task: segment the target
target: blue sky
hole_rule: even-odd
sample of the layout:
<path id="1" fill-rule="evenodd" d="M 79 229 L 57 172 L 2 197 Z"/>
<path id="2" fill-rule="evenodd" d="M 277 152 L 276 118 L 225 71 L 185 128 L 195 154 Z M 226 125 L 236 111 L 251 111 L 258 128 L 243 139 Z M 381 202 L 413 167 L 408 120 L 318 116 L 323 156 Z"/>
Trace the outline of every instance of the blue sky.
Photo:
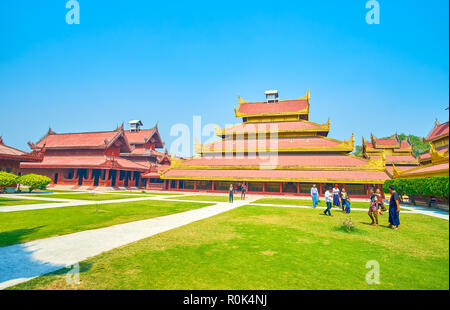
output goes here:
<path id="1" fill-rule="evenodd" d="M 281 100 L 301 97 L 311 88 L 311 121 L 322 123 L 331 118 L 330 138 L 348 139 L 354 131 L 358 143 L 372 132 L 379 137 L 402 132 L 425 136 L 429 132 L 436 117 L 441 121 L 448 121 L 449 81 L 449 1 L 380 0 L 380 25 L 367 25 L 365 1 L 169 1 L 106 1 L 80 0 L 80 25 L 68 25 L 65 21 L 65 0 L 15 0 L 0 2 L 0 133 L 7 144 L 27 150 L 26 141 L 37 141 L 50 127 L 57 132 L 113 130 L 117 125 L 132 119 L 141 119 L 148 128 L 158 122 L 161 133 L 168 146 L 176 137 L 170 137 L 170 129 L 174 124 L 183 123 L 192 127 L 192 116 L 200 115 L 204 124 L 215 123 L 221 126 L 240 122 L 234 116 L 233 107 L 237 105 L 237 94 L 250 101 L 264 100 L 265 89 L 279 89 Z"/>

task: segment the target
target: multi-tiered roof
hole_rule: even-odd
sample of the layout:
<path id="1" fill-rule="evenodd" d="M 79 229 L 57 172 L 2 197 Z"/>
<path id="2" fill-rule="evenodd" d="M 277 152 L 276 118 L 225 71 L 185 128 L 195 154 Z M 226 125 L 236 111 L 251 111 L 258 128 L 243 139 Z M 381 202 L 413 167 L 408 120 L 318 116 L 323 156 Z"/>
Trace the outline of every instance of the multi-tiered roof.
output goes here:
<path id="1" fill-rule="evenodd" d="M 436 119 L 435 125 L 428 135 L 425 139 L 425 142 L 429 143 L 433 147 L 436 152 L 442 153 L 448 156 L 449 152 L 449 121 L 441 124 Z M 427 164 L 431 163 L 431 152 L 426 152 L 420 156 L 420 160 L 421 164 Z"/>
<path id="2" fill-rule="evenodd" d="M 397 134 L 396 134 L 389 138 L 381 138 L 383 139 L 376 138 L 372 133 L 370 142 L 363 138 L 362 139 L 362 153 L 364 158 L 371 159 L 377 159 L 384 155 L 386 159 L 387 170 L 391 173 L 393 172 L 393 165 L 399 166 L 403 166 L 403 169 L 408 169 L 413 168 L 419 165 L 419 162 L 413 152 L 413 147 L 408 137 L 406 140 L 400 140 Z"/>
<path id="3" fill-rule="evenodd" d="M 240 181 L 286 182 L 359 183 L 381 184 L 389 177 L 385 169 L 385 161 L 383 156 L 375 160 L 356 157 L 350 154 L 354 149 L 354 135 L 344 141 L 329 138 L 330 121 L 320 124 L 309 121 L 310 99 L 310 90 L 301 98 L 293 100 L 275 100 L 263 102 L 247 102 L 238 96 L 238 106 L 235 110 L 236 118 L 242 118 L 242 123 L 223 129 L 217 128 L 216 133 L 220 140 L 209 144 L 195 144 L 195 150 L 199 155 L 186 160 L 173 160 L 170 169 L 164 172 L 162 178 L 167 179 Z"/>

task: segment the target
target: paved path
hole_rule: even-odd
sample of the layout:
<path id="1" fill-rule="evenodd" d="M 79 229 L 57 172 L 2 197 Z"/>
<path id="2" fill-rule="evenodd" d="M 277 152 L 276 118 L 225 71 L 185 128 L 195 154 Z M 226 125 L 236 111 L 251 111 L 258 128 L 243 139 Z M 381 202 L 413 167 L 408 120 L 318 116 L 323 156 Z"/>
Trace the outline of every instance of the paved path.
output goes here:
<path id="1" fill-rule="evenodd" d="M 54 202 L 54 203 L 31 204 L 10 206 L 0 207 L 0 212 L 12 212 L 43 209 L 66 207 L 87 205 L 106 204 L 126 202 L 142 201 L 149 200 L 167 200 L 164 198 L 172 198 L 175 196 L 160 196 L 162 195 L 154 196 L 142 196 L 134 198 L 117 199 L 96 201 L 92 200 L 61 199 L 59 198 L 49 198 L 39 197 L 39 199 L 32 197 L 18 196 L 14 197 L 14 195 L 8 195 L 8 198 L 30 199 L 35 200 L 57 201 L 61 201 L 61 203 Z"/>
<path id="2" fill-rule="evenodd" d="M 241 206 L 250 203 L 255 200 L 248 199 L 244 201 L 237 201 L 233 204 L 223 202 L 203 208 L 155 218 L 127 223 L 99 229 L 84 231 L 66 235 L 53 237 L 0 248 L 0 290 L 36 277 L 68 266 L 113 249 L 190 223 L 208 218 Z"/>

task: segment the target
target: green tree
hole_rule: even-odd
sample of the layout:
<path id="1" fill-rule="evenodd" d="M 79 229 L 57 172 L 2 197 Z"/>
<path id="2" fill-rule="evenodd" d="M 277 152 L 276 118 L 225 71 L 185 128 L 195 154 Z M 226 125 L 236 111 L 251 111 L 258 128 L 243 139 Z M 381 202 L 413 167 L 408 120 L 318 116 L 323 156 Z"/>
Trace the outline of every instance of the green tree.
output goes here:
<path id="1" fill-rule="evenodd" d="M 17 184 L 17 182 L 18 176 L 14 175 L 14 174 L 1 171 L 0 172 L 0 192 L 2 192 L 4 188 L 12 185 Z"/>
<path id="2" fill-rule="evenodd" d="M 16 181 L 20 184 L 24 185 L 29 186 L 29 190 L 30 192 L 34 189 L 36 189 L 45 190 L 48 185 L 49 183 L 50 185 L 51 180 L 49 177 L 35 174 L 27 174 L 22 176 Z"/>
<path id="3" fill-rule="evenodd" d="M 356 156 L 361 157 L 362 155 L 362 146 L 360 145 L 356 145 L 355 147 L 355 151 L 352 154 Z"/>
<path id="4" fill-rule="evenodd" d="M 424 143 L 423 138 L 411 134 L 407 135 L 403 133 L 397 135 L 400 141 L 405 141 L 408 137 L 413 147 L 413 152 L 415 156 L 417 156 L 426 152 L 430 149 L 430 145 L 428 143 Z M 384 139 L 392 138 L 394 136 L 391 136 L 387 137 L 381 138 Z"/>

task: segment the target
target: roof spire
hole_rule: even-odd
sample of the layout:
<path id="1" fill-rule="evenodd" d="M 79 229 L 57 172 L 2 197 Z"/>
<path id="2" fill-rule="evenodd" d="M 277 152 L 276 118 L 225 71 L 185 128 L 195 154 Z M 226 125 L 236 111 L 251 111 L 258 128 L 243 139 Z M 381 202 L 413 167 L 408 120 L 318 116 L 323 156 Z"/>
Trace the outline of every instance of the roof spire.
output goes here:
<path id="1" fill-rule="evenodd" d="M 435 125 L 436 127 L 440 125 L 440 124 L 437 118 L 435 120 Z"/>

